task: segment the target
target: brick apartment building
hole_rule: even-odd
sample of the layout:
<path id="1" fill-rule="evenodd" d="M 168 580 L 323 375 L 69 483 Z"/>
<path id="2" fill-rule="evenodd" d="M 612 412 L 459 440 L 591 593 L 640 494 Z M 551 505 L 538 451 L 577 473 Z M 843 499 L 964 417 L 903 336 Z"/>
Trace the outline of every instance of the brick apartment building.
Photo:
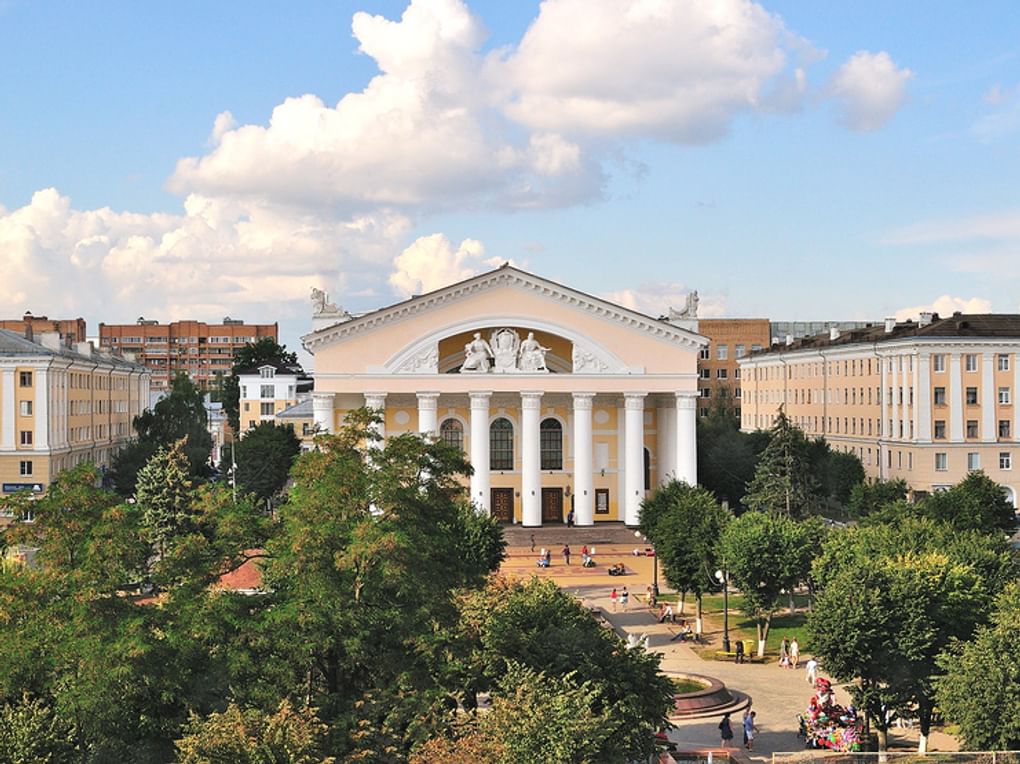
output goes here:
<path id="1" fill-rule="evenodd" d="M 50 319 L 46 316 L 35 316 L 30 312 L 26 312 L 21 319 L 0 319 L 0 329 L 5 329 L 24 337 L 47 333 L 56 333 L 66 345 L 71 346 L 86 340 L 86 321 L 80 317 L 73 319 Z"/>
<path id="2" fill-rule="evenodd" d="M 155 392 L 167 390 L 174 375 L 179 371 L 186 372 L 195 383 L 204 389 L 212 386 L 218 376 L 229 376 L 235 352 L 245 345 L 266 336 L 278 340 L 278 324 L 246 324 L 242 321 L 226 317 L 220 325 L 190 320 L 176 321 L 166 324 L 140 318 L 133 324 L 99 324 L 100 347 L 134 354 L 138 361 L 152 370 L 151 388 Z"/>
<path id="3" fill-rule="evenodd" d="M 714 406 L 721 405 L 732 411 L 736 417 L 740 418 L 741 385 L 739 359 L 770 346 L 770 321 L 766 319 L 698 319 L 697 332 L 710 339 L 710 345 L 701 349 L 698 364 L 699 416 L 707 416 Z"/>

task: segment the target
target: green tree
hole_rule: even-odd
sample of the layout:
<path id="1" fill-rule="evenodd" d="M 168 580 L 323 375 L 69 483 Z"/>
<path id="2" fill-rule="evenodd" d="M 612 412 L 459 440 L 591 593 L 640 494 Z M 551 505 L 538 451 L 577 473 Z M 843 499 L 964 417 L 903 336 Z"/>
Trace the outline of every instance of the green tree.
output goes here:
<path id="1" fill-rule="evenodd" d="M 660 657 L 640 649 L 627 650 L 617 635 L 602 628 L 577 601 L 550 581 L 515 581 L 495 577 L 485 589 L 465 593 L 461 601 L 461 617 L 457 629 L 467 645 L 457 681 L 467 690 L 466 705 L 471 706 L 474 692 L 491 690 L 498 695 L 501 682 L 515 663 L 558 680 L 570 676 L 575 682 L 599 688 L 594 708 L 597 713 L 609 715 L 620 731 L 614 741 L 621 755 L 614 758 L 638 758 L 649 753 L 653 731 L 664 725 L 673 702 L 671 682 L 658 671 Z M 597 760 L 614 760 L 609 756 Z"/>
<path id="2" fill-rule="evenodd" d="M 750 433 L 741 432 L 733 417 L 712 412 L 707 418 L 699 418 L 697 437 L 698 471 L 699 484 L 713 493 L 719 501 L 725 501 L 736 509 L 747 492 L 748 485 L 754 477 L 755 467 L 770 438 L 768 432 L 758 431 Z"/>
<path id="3" fill-rule="evenodd" d="M 271 422 L 263 422 L 244 434 L 243 438 L 235 443 L 237 471 L 236 480 L 239 491 L 252 495 L 262 502 L 275 496 L 281 491 L 286 483 L 294 461 L 302 448 L 291 424 L 282 425 Z"/>
<path id="4" fill-rule="evenodd" d="M 819 487 L 811 466 L 809 444 L 802 431 L 790 422 L 781 408 L 779 414 L 770 432 L 771 438 L 760 458 L 743 503 L 753 511 L 779 512 L 794 518 L 808 515 L 817 507 Z"/>
<path id="5" fill-rule="evenodd" d="M 723 510 L 708 490 L 672 481 L 655 490 L 642 504 L 640 529 L 652 542 L 667 582 L 683 595 L 689 592 L 695 595 L 697 604 L 697 632 L 701 632 L 702 616 L 702 597 L 705 592 L 717 589 L 714 573 L 718 566 L 718 552 L 719 540 L 730 516 Z"/>
<path id="6" fill-rule="evenodd" d="M 191 531 L 191 486 L 188 460 L 184 450 L 184 441 L 179 441 L 167 448 L 161 448 L 138 473 L 136 489 L 138 506 L 141 512 L 143 528 L 148 539 L 162 558 L 177 537 Z"/>
<path id="7" fill-rule="evenodd" d="M 999 597 L 989 625 L 978 629 L 972 642 L 953 642 L 937 662 L 944 675 L 935 680 L 937 702 L 949 721 L 958 725 L 967 750 L 1017 750 L 1020 746 L 1020 719 L 1016 712 L 1020 705 L 1020 655 L 1016 648 L 1016 636 L 1020 629 L 1020 582 L 1012 582 Z"/>
<path id="8" fill-rule="evenodd" d="M 1016 522 L 1014 509 L 1005 497 L 1001 486 L 993 481 L 981 470 L 969 473 L 962 481 L 948 490 L 935 492 L 924 498 L 920 504 L 921 513 L 932 519 L 948 523 L 958 529 L 1011 530 Z"/>
<path id="9" fill-rule="evenodd" d="M 138 472 L 160 448 L 165 448 L 185 438 L 184 450 L 188 458 L 190 474 L 196 478 L 204 478 L 210 473 L 209 463 L 213 439 L 208 431 L 207 417 L 202 394 L 186 374 L 178 373 L 172 382 L 169 394 L 156 403 L 153 409 L 145 411 L 134 420 L 137 439 L 119 451 L 114 457 L 109 478 L 114 488 L 124 497 L 134 494 Z"/>
<path id="10" fill-rule="evenodd" d="M 10 764 L 70 764 L 81 760 L 74 741 L 73 729 L 49 707 L 38 699 L 32 699 L 26 692 L 17 704 L 4 704 L 0 709 L 0 761 Z"/>
<path id="11" fill-rule="evenodd" d="M 234 360 L 230 376 L 223 378 L 219 394 L 228 422 L 235 433 L 240 431 L 239 409 L 240 393 L 238 371 L 250 369 L 266 362 L 290 366 L 297 366 L 297 358 L 295 353 L 289 352 L 272 337 L 262 337 L 253 343 L 248 343 L 235 352 Z"/>
<path id="12" fill-rule="evenodd" d="M 808 577 L 813 553 L 812 536 L 807 528 L 785 515 L 760 512 L 747 512 L 727 525 L 721 536 L 719 552 L 730 579 L 743 595 L 745 612 L 755 620 L 758 640 L 758 656 L 763 655 L 772 618 L 784 591 L 789 591 Z"/>
<path id="13" fill-rule="evenodd" d="M 231 704 L 221 713 L 214 712 L 204 719 L 193 715 L 182 738 L 176 741 L 178 764 L 210 764 L 214 762 L 232 762 L 236 764 L 333 764 L 335 758 L 325 755 L 328 727 L 317 718 L 312 708 L 294 709 L 286 699 L 272 715 L 254 709 L 242 710 L 235 704 Z"/>
<path id="14" fill-rule="evenodd" d="M 849 517 L 860 519 L 873 515 L 888 505 L 905 499 L 907 494 L 907 483 L 901 479 L 885 480 L 861 481 L 852 487 L 846 504 Z"/>
<path id="15" fill-rule="evenodd" d="M 946 554 L 935 552 L 873 558 L 836 574 L 822 591 L 808 621 L 810 642 L 828 671 L 842 682 L 859 681 L 848 689 L 878 728 L 883 748 L 890 710 L 916 706 L 921 736 L 918 750 L 924 752 L 935 703 L 934 681 L 940 672 L 936 657 L 954 639 L 968 639 L 978 622 L 987 598 L 984 582 L 971 566 L 959 563 Z"/>
<path id="16" fill-rule="evenodd" d="M 853 453 L 830 450 L 827 456 L 823 473 L 823 490 L 831 501 L 842 507 L 848 503 L 855 487 L 862 484 L 865 479 L 865 471 L 859 458 Z"/>

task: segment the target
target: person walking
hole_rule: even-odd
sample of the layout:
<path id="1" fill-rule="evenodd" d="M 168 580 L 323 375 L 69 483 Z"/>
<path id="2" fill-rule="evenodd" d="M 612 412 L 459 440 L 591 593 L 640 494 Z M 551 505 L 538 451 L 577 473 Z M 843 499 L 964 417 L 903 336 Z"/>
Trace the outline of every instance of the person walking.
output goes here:
<path id="1" fill-rule="evenodd" d="M 753 742 L 755 734 L 757 730 L 754 723 L 756 714 L 754 711 L 748 711 L 745 715 L 743 721 L 745 747 L 749 751 L 753 751 Z"/>
<path id="2" fill-rule="evenodd" d="M 726 748 L 730 747 L 733 736 L 733 732 L 730 719 L 730 713 L 725 713 L 718 727 L 720 731 L 721 743 L 721 748 Z"/>
<path id="3" fill-rule="evenodd" d="M 743 640 L 738 639 L 734 645 L 735 663 L 740 664 L 744 663 L 744 647 Z"/>
<path id="4" fill-rule="evenodd" d="M 790 647 L 788 638 L 784 636 L 780 643 L 779 654 L 780 661 L 779 663 L 780 667 L 785 668 L 789 666 L 789 657 Z"/>
<path id="5" fill-rule="evenodd" d="M 617 611 L 618 598 L 618 594 L 616 588 L 614 587 L 611 592 L 610 597 L 611 605 L 612 603 L 613 612 Z"/>
<path id="6" fill-rule="evenodd" d="M 810 658 L 806 664 L 806 681 L 812 685 L 816 682 L 817 678 L 818 663 L 814 658 Z"/>
<path id="7" fill-rule="evenodd" d="M 575 517 L 573 508 L 567 512 L 567 527 L 569 528 L 573 527 L 574 523 L 574 517 Z"/>
<path id="8" fill-rule="evenodd" d="M 626 586 L 624 586 L 620 594 L 620 601 L 624 611 L 628 610 L 629 593 Z"/>
<path id="9" fill-rule="evenodd" d="M 562 555 L 566 566 L 570 566 L 570 561 L 571 551 L 568 544 L 563 547 L 562 551 Z"/>
<path id="10" fill-rule="evenodd" d="M 535 536 L 533 532 L 532 534 L 530 534 L 530 550 L 533 554 L 535 551 Z"/>
<path id="11" fill-rule="evenodd" d="M 796 637 L 791 641 L 790 648 L 790 669 L 797 669 L 799 666 L 799 651 L 800 653 L 799 644 Z"/>

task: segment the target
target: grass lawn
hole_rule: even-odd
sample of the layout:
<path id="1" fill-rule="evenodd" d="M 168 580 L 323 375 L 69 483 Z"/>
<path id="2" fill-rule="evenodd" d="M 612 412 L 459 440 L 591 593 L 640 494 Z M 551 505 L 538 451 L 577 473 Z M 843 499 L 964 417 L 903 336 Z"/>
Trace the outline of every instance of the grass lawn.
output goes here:
<path id="1" fill-rule="evenodd" d="M 705 683 L 683 678 L 672 678 L 675 694 L 682 694 L 696 692 L 704 689 L 708 686 Z"/>

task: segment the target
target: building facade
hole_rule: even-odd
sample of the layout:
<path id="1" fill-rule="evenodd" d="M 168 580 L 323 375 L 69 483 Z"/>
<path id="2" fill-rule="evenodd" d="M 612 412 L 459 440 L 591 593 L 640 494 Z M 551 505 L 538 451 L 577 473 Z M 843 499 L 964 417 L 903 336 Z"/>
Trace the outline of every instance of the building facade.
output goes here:
<path id="1" fill-rule="evenodd" d="M 242 438 L 245 431 L 265 421 L 276 421 L 279 414 L 310 396 L 312 383 L 299 368 L 273 363 L 264 363 L 255 368 L 238 370 L 239 392 L 239 420 Z"/>
<path id="2" fill-rule="evenodd" d="M 646 491 L 671 476 L 696 484 L 697 359 L 708 340 L 665 319 L 656 319 L 505 265 L 499 269 L 358 317 L 345 317 L 302 338 L 306 349 L 315 356 L 315 391 L 312 395 L 312 418 L 319 431 L 335 431 L 347 411 L 366 406 L 383 413 L 382 435 L 416 431 L 436 436 L 464 450 L 475 471 L 469 482 L 469 496 L 476 506 L 502 520 L 530 526 L 562 522 L 571 509 L 578 526 L 609 519 L 636 525 Z"/>
<path id="3" fill-rule="evenodd" d="M 86 461 L 103 468 L 108 467 L 113 454 L 132 437 L 132 421 L 148 404 L 150 375 L 147 368 L 122 357 L 96 352 L 90 343 L 82 342 L 69 349 L 56 333 L 35 334 L 32 340 L 6 330 L 0 330 L 0 495 L 26 490 L 41 494 L 58 472 Z"/>
<path id="4" fill-rule="evenodd" d="M 278 340 L 278 324 L 249 324 L 227 317 L 219 325 L 190 320 L 176 321 L 166 324 L 141 318 L 134 324 L 99 324 L 99 341 L 102 348 L 127 353 L 133 353 L 139 361 L 151 369 L 153 391 L 167 390 L 176 372 L 184 372 L 198 385 L 205 389 L 211 387 L 219 377 L 230 375 L 235 353 L 246 344 L 256 342 L 259 338 L 268 337 Z"/>
<path id="5" fill-rule="evenodd" d="M 57 333 L 64 342 L 70 346 L 86 340 L 86 323 L 83 318 L 67 319 L 50 319 L 46 316 L 35 316 L 30 312 L 26 312 L 21 319 L 0 319 L 0 329 L 5 329 L 20 335 L 31 338 L 34 334 Z"/>
<path id="6" fill-rule="evenodd" d="M 709 339 L 709 344 L 701 349 L 698 363 L 699 415 L 705 417 L 712 411 L 721 409 L 730 412 L 739 419 L 741 415 L 741 369 L 738 361 L 751 353 L 770 346 L 770 323 L 768 319 L 737 319 L 698 319 L 696 331 Z"/>
<path id="7" fill-rule="evenodd" d="M 934 314 L 923 314 L 919 322 L 897 323 L 893 320 L 844 333 L 834 327 L 827 335 L 801 339 L 742 359 L 742 428 L 746 431 L 771 427 L 781 406 L 791 421 L 813 437 L 823 436 L 834 448 L 857 454 L 871 478 L 904 479 L 916 494 L 947 488 L 963 479 L 969 471 L 980 469 L 1001 486 L 1016 507 L 1020 478 L 1013 464 L 1020 456 L 1020 412 L 1014 400 L 1020 385 L 1020 315 L 955 315 L 943 319 Z"/>

